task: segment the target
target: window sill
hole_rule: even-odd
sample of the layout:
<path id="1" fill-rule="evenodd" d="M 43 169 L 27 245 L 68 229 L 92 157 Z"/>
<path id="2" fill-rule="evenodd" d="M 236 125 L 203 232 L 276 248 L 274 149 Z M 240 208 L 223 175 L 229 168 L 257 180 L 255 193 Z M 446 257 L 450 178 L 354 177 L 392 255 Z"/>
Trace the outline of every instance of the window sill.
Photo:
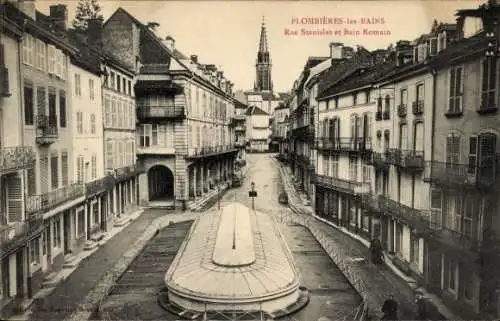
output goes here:
<path id="1" fill-rule="evenodd" d="M 477 113 L 481 115 L 485 115 L 492 114 L 496 113 L 498 111 L 498 107 L 496 106 L 491 106 L 489 107 L 482 107 L 476 110 Z"/>
<path id="2" fill-rule="evenodd" d="M 447 111 L 444 115 L 446 116 L 444 117 L 451 118 L 457 118 L 462 116 L 463 115 L 462 111 Z"/>

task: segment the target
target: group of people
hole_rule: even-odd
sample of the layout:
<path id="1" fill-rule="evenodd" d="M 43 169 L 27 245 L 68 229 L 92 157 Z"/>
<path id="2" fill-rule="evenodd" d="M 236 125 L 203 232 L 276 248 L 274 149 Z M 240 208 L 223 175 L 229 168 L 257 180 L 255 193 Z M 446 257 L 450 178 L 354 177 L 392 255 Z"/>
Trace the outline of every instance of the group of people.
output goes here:
<path id="1" fill-rule="evenodd" d="M 434 305 L 430 304 L 429 300 L 425 297 L 421 291 L 417 291 L 415 294 L 415 301 L 416 307 L 415 320 L 433 320 L 440 313 L 436 313 Z M 389 295 L 389 297 L 385 300 L 381 309 L 383 314 L 382 320 L 390 320 L 392 321 L 399 320 L 398 304 L 393 295 Z M 370 250 L 370 261 L 376 265 L 384 263 L 384 256 L 382 243 L 376 238 L 371 241 L 369 252 Z"/>
<path id="2" fill-rule="evenodd" d="M 431 320 L 437 320 L 439 314 L 434 305 L 430 303 L 429 299 L 424 296 L 423 292 L 419 291 L 416 291 L 415 296 L 416 311 L 414 320 L 428 321 Z M 391 294 L 384 302 L 382 306 L 381 310 L 383 314 L 381 320 L 392 321 L 396 321 L 400 320 L 399 317 L 398 304 L 393 295 Z"/>

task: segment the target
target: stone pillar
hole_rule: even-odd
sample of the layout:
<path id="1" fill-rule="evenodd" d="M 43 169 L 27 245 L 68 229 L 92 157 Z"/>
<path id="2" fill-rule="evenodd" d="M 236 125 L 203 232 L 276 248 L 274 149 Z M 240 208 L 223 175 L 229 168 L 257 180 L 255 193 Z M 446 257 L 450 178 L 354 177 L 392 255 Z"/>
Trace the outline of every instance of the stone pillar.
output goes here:
<path id="1" fill-rule="evenodd" d="M 139 191 L 139 202 L 142 206 L 146 206 L 148 204 L 149 200 L 149 196 L 148 185 L 149 187 L 148 180 L 148 175 L 145 173 L 141 173 L 139 176 L 139 184 L 136 184 Z"/>
<path id="2" fill-rule="evenodd" d="M 194 198 L 196 199 L 197 195 L 197 169 L 196 165 L 193 165 L 192 169 L 193 173 L 193 177 L 192 181 L 193 191 Z"/>

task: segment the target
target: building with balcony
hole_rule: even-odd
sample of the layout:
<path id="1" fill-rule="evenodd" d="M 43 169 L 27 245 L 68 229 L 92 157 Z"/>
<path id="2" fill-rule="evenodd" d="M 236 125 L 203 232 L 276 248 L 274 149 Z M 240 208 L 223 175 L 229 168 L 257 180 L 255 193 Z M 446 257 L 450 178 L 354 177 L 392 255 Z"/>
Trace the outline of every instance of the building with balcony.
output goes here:
<path id="1" fill-rule="evenodd" d="M 34 1 L 21 1 L 15 5 L 5 4 L 6 15 L 13 23 L 24 27 L 21 56 L 22 116 L 22 133 L 23 145 L 32 148 L 36 155 L 33 167 L 26 170 L 25 189 L 25 211 L 26 215 L 43 217 L 45 229 L 42 235 L 31 240 L 29 246 L 29 257 L 25 260 L 29 265 L 26 272 L 29 277 L 28 294 L 33 294 L 40 288 L 45 277 L 62 268 L 65 254 L 70 252 L 75 245 L 75 240 L 65 232 L 75 229 L 75 214 L 77 206 L 85 201 L 85 193 L 84 186 L 73 182 L 73 128 L 71 102 L 71 91 L 69 77 L 70 58 L 76 55 L 78 50 L 67 38 L 67 11 L 65 6 L 51 6 L 49 17 L 36 10 Z"/>
<path id="2" fill-rule="evenodd" d="M 428 238 L 426 283 L 429 288 L 437 293 L 448 303 L 459 310 L 469 319 L 497 319 L 500 313 L 498 261 L 499 229 L 498 193 L 499 189 L 498 168 L 499 133 L 498 102 L 498 47 L 499 35 L 497 21 L 500 14 L 500 7 L 492 2 L 477 9 L 458 10 L 456 30 L 452 33 L 448 29 L 440 29 L 437 37 L 439 54 L 429 63 L 435 74 L 435 115 L 433 131 L 433 150 L 431 159 L 426 158 L 424 180 L 431 184 L 430 203 L 433 234 Z M 474 30 L 473 26 L 483 26 Z M 449 42 L 448 38 L 454 38 L 453 42 Z"/>
<path id="3" fill-rule="evenodd" d="M 161 40 L 153 30 L 154 26 L 143 24 L 124 10 L 120 8 L 109 18 L 104 27 L 103 45 L 106 51 L 127 68 L 139 71 L 134 88 L 137 108 L 137 152 L 139 166 L 146 171 L 139 176 L 139 196 L 141 204 L 157 205 L 182 208 L 186 209 L 189 201 L 193 201 L 218 185 L 229 180 L 233 171 L 234 160 L 238 152 L 234 145 L 234 138 L 230 129 L 230 116 L 234 114 L 234 105 L 232 91 L 232 85 L 214 65 L 199 64 L 197 56 L 187 57 L 175 48 L 175 41 L 171 36 Z M 138 45 L 129 47 L 129 43 Z"/>
<path id="4" fill-rule="evenodd" d="M 243 164 L 246 158 L 247 139 L 246 130 L 246 117 L 245 113 L 248 107 L 245 103 L 236 98 L 234 99 L 235 113 L 231 117 L 231 125 L 234 132 L 235 141 L 234 142 L 235 146 L 238 150 L 237 161 Z"/>
<path id="5" fill-rule="evenodd" d="M 288 101 L 282 103 L 277 107 L 276 107 L 274 111 L 274 115 L 273 119 L 274 119 L 272 130 L 272 135 L 271 139 L 277 141 L 279 145 L 278 151 L 281 158 L 285 158 L 288 153 L 287 134 L 289 119 L 289 112 Z"/>
<path id="6" fill-rule="evenodd" d="M 249 106 L 245 113 L 246 119 L 246 136 L 248 141 L 247 150 L 250 152 L 266 152 L 269 150 L 270 136 L 270 128 L 269 124 L 270 116 L 268 113 L 256 106 Z"/>
<path id="7" fill-rule="evenodd" d="M 21 93 L 19 69 L 20 46 L 23 35 L 22 25 L 12 23 L 8 18 L 19 12 L 17 8 L 8 4 L 1 4 L 0 11 L 7 13 L 0 17 L 0 107 L 2 111 L 0 118 L 1 137 L 0 142 L 0 189 L 2 194 L 0 209 L 0 318 L 9 317 L 20 305 L 22 300 L 31 296 L 32 278 L 38 276 L 28 263 L 31 246 L 40 242 L 41 235 L 45 228 L 41 216 L 36 214 L 32 215 L 25 208 L 25 177 L 26 171 L 34 166 L 36 155 L 33 146 L 24 146 L 22 131 L 23 127 L 23 116 L 19 100 Z"/>

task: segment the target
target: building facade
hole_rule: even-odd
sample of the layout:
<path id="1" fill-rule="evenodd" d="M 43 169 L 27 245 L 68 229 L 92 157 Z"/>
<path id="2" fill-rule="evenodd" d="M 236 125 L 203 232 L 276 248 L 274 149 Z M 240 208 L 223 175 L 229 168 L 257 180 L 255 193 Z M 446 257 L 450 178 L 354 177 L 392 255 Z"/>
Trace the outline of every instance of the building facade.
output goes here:
<path id="1" fill-rule="evenodd" d="M 234 113 L 232 85 L 214 65 L 199 64 L 197 56 L 187 57 L 175 48 L 175 41 L 171 36 L 161 40 L 150 27 L 143 24 L 122 9 L 118 9 L 109 19 L 104 28 L 103 44 L 108 51 L 115 53 L 115 58 L 129 68 L 138 68 L 139 72 L 134 88 L 135 92 L 138 123 L 137 132 L 137 153 L 140 165 L 144 171 L 139 178 L 139 197 L 141 204 L 158 205 L 186 209 L 189 202 L 193 201 L 230 179 L 238 150 L 234 146 L 234 132 L 230 127 L 231 122 L 230 118 Z M 126 43 L 117 39 L 128 39 Z"/>
<path id="2" fill-rule="evenodd" d="M 251 106 L 247 109 L 246 114 L 247 119 L 246 122 L 246 133 L 248 141 L 248 152 L 267 152 L 269 149 L 270 136 L 271 134 L 269 122 L 270 122 L 270 115 L 261 109 L 255 106 Z"/>

